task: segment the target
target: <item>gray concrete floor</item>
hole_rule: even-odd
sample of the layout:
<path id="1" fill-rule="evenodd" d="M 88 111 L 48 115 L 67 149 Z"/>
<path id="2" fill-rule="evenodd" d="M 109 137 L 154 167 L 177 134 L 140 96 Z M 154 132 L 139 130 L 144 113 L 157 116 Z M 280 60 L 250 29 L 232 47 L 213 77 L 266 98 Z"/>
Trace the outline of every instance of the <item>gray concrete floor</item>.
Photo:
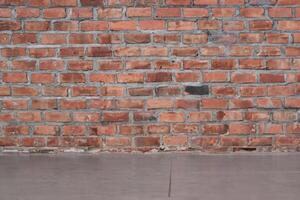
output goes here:
<path id="1" fill-rule="evenodd" d="M 169 153 L 153 154 L 111 154 L 105 153 L 96 155 L 80 154 L 32 155 L 0 154 L 0 200 L 131 200 L 159 200 L 164 199 L 187 200 L 191 199 L 212 200 L 300 200 L 300 154 L 243 154 L 209 155 L 194 153 L 179 153 L 173 154 Z"/>

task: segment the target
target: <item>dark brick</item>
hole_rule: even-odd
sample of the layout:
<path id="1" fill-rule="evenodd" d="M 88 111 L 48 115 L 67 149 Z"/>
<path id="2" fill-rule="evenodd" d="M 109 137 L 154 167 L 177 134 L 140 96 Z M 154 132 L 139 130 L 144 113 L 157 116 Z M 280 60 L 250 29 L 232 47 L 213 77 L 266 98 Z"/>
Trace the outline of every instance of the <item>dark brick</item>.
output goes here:
<path id="1" fill-rule="evenodd" d="M 209 93 L 209 89 L 208 85 L 204 85 L 200 86 L 186 86 L 185 88 L 185 92 L 186 92 L 192 95 L 208 95 Z"/>
<path id="2" fill-rule="evenodd" d="M 80 0 L 82 6 L 95 6 L 102 7 L 103 5 L 103 1 L 105 0 Z"/>

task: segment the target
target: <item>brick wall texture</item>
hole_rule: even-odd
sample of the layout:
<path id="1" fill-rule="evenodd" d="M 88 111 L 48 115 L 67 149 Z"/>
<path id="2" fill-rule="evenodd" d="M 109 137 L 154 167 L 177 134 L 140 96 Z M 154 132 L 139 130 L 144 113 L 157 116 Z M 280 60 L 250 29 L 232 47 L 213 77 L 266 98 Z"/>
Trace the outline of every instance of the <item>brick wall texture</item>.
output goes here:
<path id="1" fill-rule="evenodd" d="M 95 149 L 112 151 L 187 150 L 218 151 L 252 150 L 263 151 L 288 150 L 300 150 L 300 0 L 294 0 L 35 0 L 0 0 L 0 149 L 66 149 L 70 148 Z"/>

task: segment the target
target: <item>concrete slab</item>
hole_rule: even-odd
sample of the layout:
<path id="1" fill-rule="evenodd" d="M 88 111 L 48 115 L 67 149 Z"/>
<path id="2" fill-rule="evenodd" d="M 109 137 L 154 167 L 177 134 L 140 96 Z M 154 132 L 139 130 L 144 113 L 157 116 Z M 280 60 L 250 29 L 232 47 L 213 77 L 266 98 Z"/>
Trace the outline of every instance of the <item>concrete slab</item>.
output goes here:
<path id="1" fill-rule="evenodd" d="M 265 199 L 280 200 L 284 199 L 291 200 L 300 200 L 300 154 L 243 154 L 209 155 L 194 153 L 129 154 L 109 154 L 105 153 L 96 155 L 80 154 L 36 155 L 26 155 L 6 154 L 0 155 L 0 200 L 51 200 L 55 199 L 70 200 L 135 200 L 194 199 L 221 200 L 227 199 L 234 200 L 256 200 Z"/>

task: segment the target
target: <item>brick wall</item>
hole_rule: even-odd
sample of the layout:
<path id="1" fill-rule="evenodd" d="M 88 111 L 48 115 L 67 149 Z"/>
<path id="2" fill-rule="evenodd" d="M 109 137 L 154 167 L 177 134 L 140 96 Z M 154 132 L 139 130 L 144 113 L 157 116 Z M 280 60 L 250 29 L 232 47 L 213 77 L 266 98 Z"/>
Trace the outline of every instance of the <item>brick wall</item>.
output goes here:
<path id="1" fill-rule="evenodd" d="M 86 149 L 95 148 L 102 150 L 179 150 L 196 149 L 208 151 L 257 150 L 271 151 L 277 149 L 299 150 L 300 143 L 300 0 L 95 0 L 0 0 L 0 137 L 0 149 L 53 148 L 63 149 L 73 147 Z"/>

